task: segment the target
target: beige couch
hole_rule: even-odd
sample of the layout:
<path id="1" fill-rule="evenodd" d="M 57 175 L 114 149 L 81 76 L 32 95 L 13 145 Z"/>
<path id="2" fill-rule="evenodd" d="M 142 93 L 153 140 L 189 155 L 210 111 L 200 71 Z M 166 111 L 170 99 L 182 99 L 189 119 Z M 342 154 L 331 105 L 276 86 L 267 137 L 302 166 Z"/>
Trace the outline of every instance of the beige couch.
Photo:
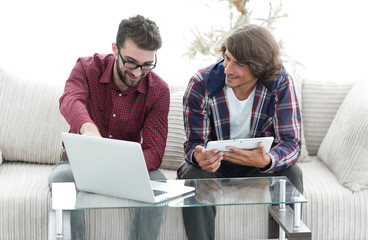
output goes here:
<path id="1" fill-rule="evenodd" d="M 311 230 L 313 239 L 368 239 L 368 231 L 366 227 L 368 223 L 368 175 L 368 119 L 367 84 L 354 87 L 352 83 L 325 83 L 310 81 L 297 81 L 304 122 L 305 143 L 299 165 L 303 169 L 305 196 L 309 202 L 303 206 L 303 220 Z M 48 238 L 48 218 L 51 207 L 51 200 L 47 184 L 48 177 L 54 163 L 59 160 L 60 144 L 61 140 L 60 133 L 68 130 L 68 125 L 59 113 L 58 101 L 63 89 L 63 85 L 49 84 L 23 80 L 0 69 L 0 148 L 3 158 L 0 170 L 0 240 L 40 240 Z M 218 214 L 216 220 L 216 239 L 258 239 L 267 237 L 267 206 L 233 206 L 231 207 L 218 207 Z M 88 239 L 126 239 L 129 220 L 130 209 L 119 210 L 86 210 L 87 233 Z M 184 134 L 182 119 L 182 91 L 172 90 L 169 120 L 169 133 L 166 151 L 162 168 L 168 179 L 173 179 L 177 176 L 175 171 L 182 158 Z M 186 239 L 180 209 L 165 209 L 164 218 L 159 239 Z"/>

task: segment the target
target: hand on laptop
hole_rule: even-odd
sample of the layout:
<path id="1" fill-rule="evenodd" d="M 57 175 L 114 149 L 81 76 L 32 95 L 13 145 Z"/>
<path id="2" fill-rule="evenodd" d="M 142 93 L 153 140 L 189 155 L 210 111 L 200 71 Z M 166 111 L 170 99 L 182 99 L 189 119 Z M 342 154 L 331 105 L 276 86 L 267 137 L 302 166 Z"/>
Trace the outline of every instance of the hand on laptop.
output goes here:
<path id="1" fill-rule="evenodd" d="M 81 135 L 92 136 L 98 137 L 102 137 L 97 126 L 93 123 L 89 122 L 83 124 L 80 130 Z"/>

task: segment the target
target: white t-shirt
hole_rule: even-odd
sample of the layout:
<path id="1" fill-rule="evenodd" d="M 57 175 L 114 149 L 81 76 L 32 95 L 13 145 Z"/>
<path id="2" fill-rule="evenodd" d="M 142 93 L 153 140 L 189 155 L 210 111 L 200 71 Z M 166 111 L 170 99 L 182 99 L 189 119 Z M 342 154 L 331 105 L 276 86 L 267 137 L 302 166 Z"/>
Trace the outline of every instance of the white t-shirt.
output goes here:
<path id="1" fill-rule="evenodd" d="M 230 139 L 238 139 L 249 138 L 251 118 L 252 108 L 254 100 L 255 92 L 255 87 L 247 99 L 241 101 L 237 99 L 234 93 L 232 88 L 225 86 L 225 91 L 227 102 L 227 106 L 229 110 L 230 116 Z"/>

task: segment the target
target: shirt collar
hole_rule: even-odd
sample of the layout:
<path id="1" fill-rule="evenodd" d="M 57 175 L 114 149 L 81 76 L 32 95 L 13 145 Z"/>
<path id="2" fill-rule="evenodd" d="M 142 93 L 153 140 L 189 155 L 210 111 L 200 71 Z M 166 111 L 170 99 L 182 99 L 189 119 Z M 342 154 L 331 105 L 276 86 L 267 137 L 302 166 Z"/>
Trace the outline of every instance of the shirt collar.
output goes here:
<path id="1" fill-rule="evenodd" d="M 222 60 L 217 63 L 214 64 L 207 69 L 207 78 L 204 79 L 205 81 L 206 88 L 208 92 L 210 97 L 212 97 L 222 90 L 225 85 L 225 78 L 226 76 L 224 72 L 224 67 L 223 60 Z M 274 81 L 266 82 L 265 82 L 260 79 L 258 79 L 257 84 L 257 89 L 259 89 L 263 84 L 270 92 L 277 85 L 279 81 L 278 78 L 282 77 L 286 78 L 287 74 L 284 67 L 283 66 L 281 74 Z"/>
<path id="2" fill-rule="evenodd" d="M 115 60 L 115 56 L 113 54 L 109 54 L 107 57 L 108 59 L 108 63 L 106 68 L 102 76 L 99 81 L 100 83 L 104 83 L 107 84 L 111 82 L 112 82 L 113 72 L 113 68 Z"/>

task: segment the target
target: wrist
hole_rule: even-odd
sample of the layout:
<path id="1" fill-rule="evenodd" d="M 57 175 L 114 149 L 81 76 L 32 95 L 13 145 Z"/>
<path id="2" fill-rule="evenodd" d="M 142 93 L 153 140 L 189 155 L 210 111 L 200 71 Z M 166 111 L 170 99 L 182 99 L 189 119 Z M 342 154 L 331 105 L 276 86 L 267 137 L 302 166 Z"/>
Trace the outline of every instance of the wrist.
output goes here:
<path id="1" fill-rule="evenodd" d="M 93 123 L 91 122 L 87 122 L 83 124 L 82 125 L 80 129 L 80 134 L 83 135 L 89 135 L 94 136 L 92 135 L 99 136 L 100 136 L 99 130 L 97 126 Z"/>
<path id="2" fill-rule="evenodd" d="M 266 159 L 266 165 L 263 167 L 259 169 L 262 171 L 264 171 L 268 169 L 272 166 L 272 161 L 271 157 L 266 154 L 265 161 Z"/>
<path id="3" fill-rule="evenodd" d="M 195 151 L 193 151 L 191 159 L 193 164 L 198 165 L 198 164 L 195 157 Z"/>

